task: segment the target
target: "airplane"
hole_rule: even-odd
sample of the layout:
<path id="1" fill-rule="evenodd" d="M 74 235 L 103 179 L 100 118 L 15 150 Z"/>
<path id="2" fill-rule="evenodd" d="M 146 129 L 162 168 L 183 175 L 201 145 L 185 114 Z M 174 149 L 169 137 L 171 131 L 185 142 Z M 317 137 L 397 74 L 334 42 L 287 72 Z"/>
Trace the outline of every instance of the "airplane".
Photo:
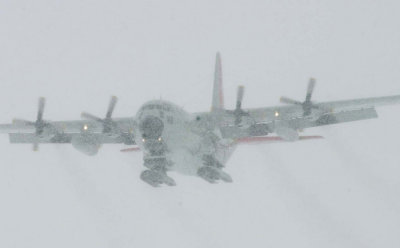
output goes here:
<path id="1" fill-rule="evenodd" d="M 38 110 L 36 121 L 31 121 L 16 119 L 10 124 L 0 124 L 0 132 L 9 134 L 10 143 L 33 143 L 33 150 L 37 151 L 40 143 L 70 144 L 79 151 L 88 155 L 96 155 L 103 144 L 122 144 L 134 146 L 121 151 L 143 151 L 143 162 L 145 169 L 140 176 L 142 180 L 152 186 L 157 187 L 163 185 L 174 186 L 177 182 L 166 173 L 172 170 L 186 175 L 197 176 L 211 183 L 222 182 L 232 182 L 231 176 L 224 171 L 225 165 L 238 144 L 256 142 L 290 142 L 302 140 L 323 138 L 319 136 L 300 136 L 298 131 L 314 127 L 370 119 L 379 117 L 374 107 L 400 103 L 400 95 L 315 103 L 311 100 L 316 81 L 312 79 L 309 80 L 305 101 L 299 101 L 281 96 L 280 101 L 286 105 L 258 108 L 242 109 L 242 102 L 244 94 L 244 86 L 239 86 L 237 90 L 236 108 L 232 110 L 225 109 L 222 82 L 221 56 L 217 52 L 215 68 L 211 112 L 189 113 L 182 108 L 170 102 L 162 100 L 153 100 L 143 104 L 134 117 L 115 118 L 111 117 L 118 99 L 112 96 L 105 117 L 101 118 L 85 112 L 80 115 L 84 120 L 61 121 L 49 121 L 43 119 L 45 103 L 45 98 L 39 98 Z"/>

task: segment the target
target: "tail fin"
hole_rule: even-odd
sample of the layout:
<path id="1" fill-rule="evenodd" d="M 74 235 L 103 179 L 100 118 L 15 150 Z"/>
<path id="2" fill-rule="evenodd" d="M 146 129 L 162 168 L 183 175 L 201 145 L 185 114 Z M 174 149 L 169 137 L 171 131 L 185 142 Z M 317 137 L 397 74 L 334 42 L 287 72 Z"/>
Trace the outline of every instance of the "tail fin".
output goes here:
<path id="1" fill-rule="evenodd" d="M 212 106 L 211 110 L 212 112 L 224 109 L 224 101 L 222 79 L 222 74 L 221 59 L 219 51 L 216 55 L 216 60 L 214 76 L 213 96 L 212 101 Z"/>

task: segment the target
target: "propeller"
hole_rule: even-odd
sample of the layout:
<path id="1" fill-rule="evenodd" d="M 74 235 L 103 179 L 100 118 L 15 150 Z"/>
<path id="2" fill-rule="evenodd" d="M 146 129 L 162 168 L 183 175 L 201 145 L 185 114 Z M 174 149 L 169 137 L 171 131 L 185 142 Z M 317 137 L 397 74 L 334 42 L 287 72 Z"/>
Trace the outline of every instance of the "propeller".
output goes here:
<path id="1" fill-rule="evenodd" d="M 233 110 L 233 114 L 235 118 L 235 125 L 239 125 L 242 121 L 242 117 L 244 116 L 248 116 L 249 114 L 246 112 L 242 110 L 242 102 L 244 94 L 244 86 L 238 86 L 237 93 L 236 107 L 234 111 Z"/>
<path id="2" fill-rule="evenodd" d="M 18 125 L 33 126 L 35 129 L 35 134 L 36 138 L 33 144 L 33 150 L 37 152 L 39 147 L 38 138 L 41 134 L 42 135 L 46 127 L 49 127 L 50 125 L 49 123 L 43 120 L 43 116 L 45 104 L 45 99 L 44 97 L 40 97 L 38 103 L 38 109 L 36 122 L 19 119 L 15 119 L 14 118 L 13 123 Z"/>
<path id="3" fill-rule="evenodd" d="M 103 133 L 107 133 L 109 134 L 113 132 L 117 127 L 117 126 L 113 119 L 112 118 L 112 114 L 114 110 L 115 106 L 117 102 L 117 98 L 116 96 L 112 96 L 110 100 L 105 118 L 102 118 L 98 117 L 84 111 L 81 115 L 82 118 L 95 121 L 101 123 L 103 126 Z"/>
<path id="4" fill-rule="evenodd" d="M 314 104 L 311 100 L 314 89 L 316 82 L 317 81 L 313 78 L 310 78 L 307 89 L 307 92 L 306 97 L 304 102 L 301 102 L 296 100 L 290 99 L 292 98 L 282 97 L 280 98 L 280 102 L 287 104 L 298 105 L 302 107 L 303 109 L 303 115 L 306 116 L 310 115 L 312 111 L 312 109 L 323 109 L 319 106 Z"/>

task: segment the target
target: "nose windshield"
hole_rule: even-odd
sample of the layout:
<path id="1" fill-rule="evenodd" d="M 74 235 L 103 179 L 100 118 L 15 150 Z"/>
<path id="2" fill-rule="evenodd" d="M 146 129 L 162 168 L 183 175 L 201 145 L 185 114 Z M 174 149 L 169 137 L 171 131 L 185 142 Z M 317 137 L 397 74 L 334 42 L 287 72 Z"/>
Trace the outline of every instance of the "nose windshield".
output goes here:
<path id="1" fill-rule="evenodd" d="M 164 127 L 162 120 L 156 117 L 152 116 L 147 116 L 140 124 L 140 130 L 144 139 L 158 139 L 162 134 Z"/>

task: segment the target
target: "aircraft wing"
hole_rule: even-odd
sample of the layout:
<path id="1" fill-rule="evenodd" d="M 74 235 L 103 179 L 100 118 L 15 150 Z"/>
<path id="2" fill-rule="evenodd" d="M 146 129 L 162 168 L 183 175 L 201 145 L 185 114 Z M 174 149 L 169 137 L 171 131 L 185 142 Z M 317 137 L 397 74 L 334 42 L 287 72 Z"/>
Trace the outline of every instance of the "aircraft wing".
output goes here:
<path id="1" fill-rule="evenodd" d="M 91 120 L 56 121 L 52 122 L 50 121 L 46 121 L 40 133 L 37 133 L 37 130 L 33 122 L 28 122 L 16 121 L 11 124 L 0 124 L 0 133 L 9 133 L 10 143 L 71 143 L 72 139 L 84 135 L 89 136 L 97 140 L 102 144 L 114 144 L 119 143 L 134 144 L 133 127 L 133 118 L 117 118 L 112 120 L 113 124 L 109 130 L 105 132 L 103 123 Z"/>
<path id="2" fill-rule="evenodd" d="M 77 149 L 89 155 L 95 155 L 102 144 L 113 144 L 122 143 L 131 145 L 135 144 L 133 132 L 134 122 L 134 118 L 112 118 L 112 113 L 117 102 L 117 98 L 113 96 L 110 101 L 105 118 L 100 118 L 85 112 L 81 116 L 86 120 L 60 121 L 48 121 L 43 119 L 43 115 L 45 104 L 45 98 L 39 98 L 37 117 L 36 121 L 30 121 L 14 119 L 12 124 L 0 124 L 0 133 L 9 133 L 10 143 L 33 143 L 33 150 L 37 150 L 40 143 L 71 143 Z"/>
<path id="3" fill-rule="evenodd" d="M 346 112 L 352 110 L 360 110 L 373 108 L 386 105 L 399 104 L 400 102 L 400 95 L 396 95 L 394 96 L 374 97 L 370 98 L 354 99 L 349 100 L 335 101 L 316 103 L 313 104 L 314 108 L 313 112 L 314 111 L 316 115 L 320 114 L 321 115 L 325 113 L 337 113 Z M 255 122 L 266 122 L 281 119 L 290 119 L 298 117 L 299 118 L 303 117 L 304 111 L 303 107 L 299 105 L 293 105 L 291 106 L 278 106 L 262 108 L 247 109 L 245 112 L 249 113 L 249 114 Z"/>
<path id="4" fill-rule="evenodd" d="M 395 96 L 390 96 L 369 98 L 327 102 L 317 103 L 313 103 L 311 113 L 306 115 L 305 114 L 304 106 L 300 105 L 282 106 L 248 109 L 243 110 L 240 115 L 240 124 L 236 126 L 238 117 L 235 111 L 227 111 L 224 115 L 224 120 L 221 129 L 223 137 L 238 139 L 246 137 L 251 137 L 264 136 L 270 133 L 274 133 L 286 140 L 295 140 L 299 139 L 297 131 L 313 127 L 327 125 L 370 119 L 378 117 L 375 107 L 400 103 L 400 95 Z"/>
<path id="5" fill-rule="evenodd" d="M 397 104 L 400 103 L 400 95 L 396 95 L 392 96 L 376 97 L 371 98 L 355 99 L 351 100 L 335 101 L 315 104 L 317 105 L 327 109 L 340 109 L 342 108 L 347 109 L 356 108 L 375 107 L 387 105 Z"/>

